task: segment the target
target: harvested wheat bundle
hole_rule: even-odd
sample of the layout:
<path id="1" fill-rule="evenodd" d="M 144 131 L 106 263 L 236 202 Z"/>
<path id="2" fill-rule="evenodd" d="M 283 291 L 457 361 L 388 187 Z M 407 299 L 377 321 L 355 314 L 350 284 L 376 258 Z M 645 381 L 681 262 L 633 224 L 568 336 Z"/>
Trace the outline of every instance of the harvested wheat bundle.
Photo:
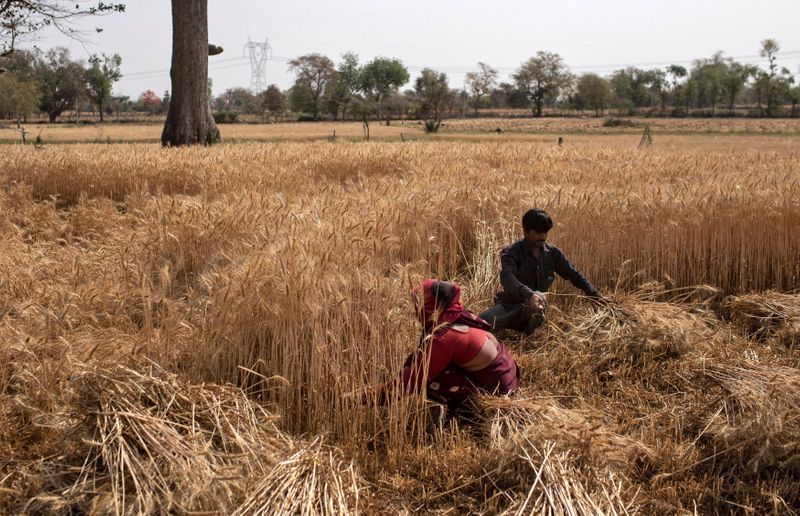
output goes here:
<path id="1" fill-rule="evenodd" d="M 585 305 L 576 307 L 568 312 L 553 311 L 548 328 L 550 340 L 555 343 L 563 343 L 570 349 L 580 352 L 576 360 L 588 361 L 601 382 L 624 378 L 658 378 L 665 362 L 672 362 L 697 349 L 699 344 L 708 343 L 717 338 L 714 316 L 700 306 L 687 306 L 675 303 L 646 301 L 647 292 L 637 292 L 629 295 L 619 295 L 616 303 L 605 306 Z"/>
<path id="2" fill-rule="evenodd" d="M 240 515 L 298 514 L 309 515 L 319 514 L 332 515 L 358 513 L 358 507 L 360 484 L 352 463 L 346 463 L 333 452 L 323 447 L 320 438 L 309 445 L 300 449 L 287 459 L 275 465 L 270 472 L 249 489 L 250 494 L 233 514 Z"/>
<path id="3" fill-rule="evenodd" d="M 275 418 L 249 401 L 236 389 L 214 385 L 188 385 L 177 377 L 155 368 L 145 373 L 119 366 L 109 371 L 87 372 L 79 377 L 81 396 L 79 402 L 89 414 L 94 414 L 96 454 L 87 460 L 87 466 L 96 468 L 92 475 L 85 475 L 85 481 L 96 485 L 98 475 L 106 476 L 117 512 L 187 511 L 231 508 L 244 496 L 249 476 L 265 471 L 271 463 L 281 457 L 290 442 L 271 424 Z M 97 471 L 95 463 L 103 465 L 108 471 Z"/>
<path id="4" fill-rule="evenodd" d="M 502 514 L 585 514 L 589 515 L 628 514 L 638 511 L 635 495 L 630 495 L 623 481 L 618 480 L 611 471 L 593 478 L 578 466 L 569 451 L 558 451 L 558 445 L 547 441 L 538 442 L 528 436 L 524 430 L 514 434 L 500 445 L 499 459 L 503 465 L 498 476 L 499 481 L 493 485 L 503 490 L 503 494 L 509 502 Z"/>
<path id="5" fill-rule="evenodd" d="M 800 370 L 791 367 L 775 366 L 720 367 L 715 365 L 706 367 L 703 374 L 724 392 L 723 405 L 715 411 L 707 426 L 710 439 L 707 458 L 736 469 L 756 476 L 770 472 L 800 473 Z M 795 493 L 796 501 L 800 501 L 800 495 Z"/>
<path id="6" fill-rule="evenodd" d="M 653 460 L 653 452 L 639 442 L 609 430 L 598 416 L 587 411 L 568 410 L 552 399 L 499 398 L 486 396 L 474 400 L 475 410 L 480 425 L 490 440 L 490 445 L 498 450 L 499 485 L 512 500 L 506 511 L 518 513 L 581 514 L 628 514 L 638 505 L 636 492 L 630 480 L 645 463 Z"/>
<path id="7" fill-rule="evenodd" d="M 749 337 L 765 341 L 774 339 L 792 349 L 800 345 L 800 294 L 790 294 L 771 291 L 767 292 L 728 297 L 724 301 L 722 307 L 723 315 L 730 320 Z"/>
<path id="8" fill-rule="evenodd" d="M 524 390 L 516 397 L 507 398 L 503 397 L 483 396 L 476 398 L 473 403 L 480 429 L 492 444 L 500 442 L 522 429 L 526 437 L 538 443 L 546 441 L 554 443 L 559 451 L 568 451 L 574 460 L 579 460 L 587 467 L 598 469 L 612 468 L 625 475 L 635 475 L 633 469 L 653 460 L 654 454 L 649 448 L 633 439 L 613 432 L 602 420 L 602 415 L 588 410 L 573 410 L 565 408 L 552 398 L 525 398 Z"/>
<path id="9" fill-rule="evenodd" d="M 781 344 L 786 348 L 795 350 L 800 349 L 800 319 L 790 324 L 788 324 L 783 328 L 775 333 L 775 341 Z"/>
<path id="10" fill-rule="evenodd" d="M 152 364 L 134 369 L 121 365 L 103 367 L 74 360 L 66 347 L 59 367 L 52 356 L 41 356 L 22 348 L 12 354 L 11 374 L 4 390 L 17 394 L 0 405 L 2 412 L 14 418 L 16 428 L 28 421 L 34 428 L 23 442 L 36 450 L 29 459 L 20 450 L 12 456 L 13 468 L 0 463 L 0 488 L 12 498 L 0 501 L 10 512 L 143 514 L 203 511 L 230 513 L 248 497 L 256 480 L 263 477 L 289 479 L 278 472 L 286 469 L 285 457 L 303 457 L 303 464 L 312 464 L 311 487 L 302 483 L 306 498 L 320 497 L 318 507 L 334 507 L 338 513 L 356 505 L 357 501 L 336 491 L 334 486 L 355 486 L 360 481 L 352 468 L 345 477 L 333 450 L 314 442 L 308 449 L 276 428 L 275 418 L 235 387 L 210 384 L 193 384 Z M 333 479 L 316 491 L 314 482 L 320 478 Z M 9 441 L 2 427 L 3 442 Z"/>
<path id="11" fill-rule="evenodd" d="M 62 412 L 49 415 L 42 405 L 28 408 L 38 425 L 60 423 L 62 441 L 49 444 L 56 450 L 63 449 L 66 454 L 51 462 L 39 462 L 27 468 L 28 476 L 46 478 L 39 493 L 27 493 L 28 500 L 17 500 L 27 510 L 42 512 L 98 511 L 104 513 L 144 514 L 206 510 L 226 512 L 236 506 L 244 497 L 251 476 L 261 474 L 286 455 L 291 443 L 272 423 L 275 418 L 247 399 L 237 388 L 214 385 L 192 385 L 154 365 L 145 371 L 137 371 L 120 365 L 103 369 L 71 360 L 63 391 L 49 394 L 59 398 Z"/>

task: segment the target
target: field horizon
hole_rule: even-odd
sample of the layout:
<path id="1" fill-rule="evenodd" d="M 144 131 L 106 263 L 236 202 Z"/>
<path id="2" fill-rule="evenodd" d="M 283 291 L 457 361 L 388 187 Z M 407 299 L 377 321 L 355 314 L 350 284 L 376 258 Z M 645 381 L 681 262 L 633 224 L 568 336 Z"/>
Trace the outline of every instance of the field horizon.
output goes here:
<path id="1" fill-rule="evenodd" d="M 689 142 L 684 137 L 700 138 L 717 138 L 732 146 L 741 145 L 743 138 L 771 141 L 778 139 L 795 140 L 800 134 L 800 118 L 777 119 L 761 118 L 670 118 L 624 117 L 611 115 L 604 117 L 486 118 L 444 119 L 439 133 L 426 135 L 420 120 L 394 120 L 389 127 L 377 121 L 370 123 L 370 139 L 381 141 L 448 141 L 459 140 L 497 142 L 511 141 L 556 142 L 559 135 L 566 138 L 568 143 L 575 141 L 582 143 L 637 145 L 645 128 L 649 127 L 656 140 Z M 365 137 L 363 124 L 353 121 L 321 121 L 315 122 L 244 123 L 220 124 L 223 143 L 306 141 L 332 140 L 363 141 Z M 38 136 L 43 144 L 88 143 L 160 143 L 163 119 L 145 123 L 116 123 L 112 122 L 76 124 L 67 122 L 54 124 L 38 123 L 20 125 L 25 128 L 27 141 L 34 142 Z M 21 143 L 22 137 L 19 129 L 12 123 L 0 127 L 0 144 Z M 621 125 L 606 128 L 605 123 L 609 118 L 624 121 Z"/>

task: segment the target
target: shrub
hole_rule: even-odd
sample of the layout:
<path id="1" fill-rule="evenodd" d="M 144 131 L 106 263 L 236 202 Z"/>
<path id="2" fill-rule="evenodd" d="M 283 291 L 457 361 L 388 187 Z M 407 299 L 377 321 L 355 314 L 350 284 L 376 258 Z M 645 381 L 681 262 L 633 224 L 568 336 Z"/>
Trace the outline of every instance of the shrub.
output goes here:
<path id="1" fill-rule="evenodd" d="M 632 120 L 619 118 L 609 117 L 604 120 L 602 126 L 605 127 L 636 127 L 639 125 Z"/>

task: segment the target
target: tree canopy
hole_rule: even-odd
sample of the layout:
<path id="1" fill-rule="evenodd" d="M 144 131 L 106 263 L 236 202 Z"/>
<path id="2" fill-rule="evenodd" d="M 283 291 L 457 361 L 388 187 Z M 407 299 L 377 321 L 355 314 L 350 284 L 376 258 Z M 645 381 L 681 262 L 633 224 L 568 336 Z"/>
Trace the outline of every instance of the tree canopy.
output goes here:
<path id="1" fill-rule="evenodd" d="M 429 68 L 424 68 L 415 83 L 415 91 L 418 97 L 420 105 L 420 115 L 426 119 L 426 132 L 437 132 L 440 126 L 442 114 L 451 100 L 447 76 L 443 73 L 439 73 Z"/>
<path id="2" fill-rule="evenodd" d="M 383 103 L 388 96 L 409 81 L 410 76 L 406 68 L 399 59 L 393 59 L 382 57 L 378 57 L 365 65 L 361 71 L 360 75 L 361 85 L 361 90 L 376 103 L 378 116 L 381 119 L 383 112 Z"/>
<path id="3" fill-rule="evenodd" d="M 96 1 L 74 0 L 69 1 L 51 0 L 0 0 L 0 56 L 10 54 L 16 50 L 17 43 L 28 38 L 45 27 L 52 27 L 65 34 L 75 37 L 80 37 L 81 33 L 75 30 L 72 23 L 75 18 L 83 16 L 93 16 L 125 11 L 124 3 Z"/>
<path id="4" fill-rule="evenodd" d="M 472 94 L 473 104 L 476 116 L 482 100 L 485 97 L 491 94 L 492 89 L 496 86 L 498 71 L 484 62 L 478 62 L 478 71 L 468 72 L 465 77 L 465 81 Z"/>
<path id="5" fill-rule="evenodd" d="M 116 54 L 109 56 L 102 53 L 102 56 L 94 55 L 89 59 L 91 66 L 86 73 L 87 91 L 89 97 L 97 107 L 100 115 L 100 121 L 103 122 L 103 116 L 104 108 L 110 98 L 113 84 L 120 79 L 122 75 L 120 69 L 122 60 L 120 56 Z"/>
<path id="6" fill-rule="evenodd" d="M 289 70 L 295 72 L 296 76 L 295 83 L 290 92 L 290 101 L 293 107 L 298 110 L 311 112 L 315 120 L 319 118 L 321 107 L 321 101 L 327 88 L 333 85 L 336 75 L 336 70 L 333 62 L 326 56 L 316 53 L 311 53 L 289 61 Z"/>
<path id="7" fill-rule="evenodd" d="M 521 66 L 513 76 L 517 85 L 528 97 L 532 105 L 534 116 L 541 117 L 544 101 L 547 96 L 557 96 L 560 89 L 567 85 L 570 78 L 569 72 L 560 55 L 551 52 L 539 51 L 536 56 L 532 57 Z"/>

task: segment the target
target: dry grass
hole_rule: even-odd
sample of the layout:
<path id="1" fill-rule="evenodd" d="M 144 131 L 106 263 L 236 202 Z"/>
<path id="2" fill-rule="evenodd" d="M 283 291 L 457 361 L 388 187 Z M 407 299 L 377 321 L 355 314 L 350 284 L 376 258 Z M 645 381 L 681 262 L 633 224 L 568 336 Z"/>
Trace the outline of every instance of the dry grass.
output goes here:
<path id="1" fill-rule="evenodd" d="M 645 125 L 651 126 L 657 147 L 671 150 L 693 148 L 719 152 L 738 152 L 757 149 L 765 151 L 789 152 L 797 147 L 797 138 L 800 133 L 800 119 L 690 119 L 630 118 L 635 127 L 603 128 L 603 118 L 548 118 L 523 118 L 448 119 L 444 121 L 441 131 L 435 135 L 426 135 L 420 121 L 394 121 L 389 127 L 374 122 L 370 124 L 370 138 L 376 140 L 401 141 L 401 134 L 404 139 L 509 142 L 523 142 L 555 145 L 558 136 L 564 136 L 567 145 L 633 147 L 637 145 Z M 225 142 L 256 141 L 263 142 L 329 140 L 334 136 L 339 140 L 364 140 L 362 124 L 358 122 L 319 122 L 315 123 L 224 124 L 219 127 Z M 158 123 L 93 124 L 92 125 L 54 124 L 30 124 L 26 126 L 28 142 L 39 136 L 45 144 L 64 143 L 78 143 L 159 142 L 163 126 Z M 21 142 L 20 132 L 12 125 L 0 126 L 0 142 Z"/>
<path id="2" fill-rule="evenodd" d="M 763 292 L 729 297 L 723 304 L 723 313 L 741 330 L 748 336 L 768 343 L 774 342 L 795 350 L 800 349 L 800 301 L 797 295 L 786 294 L 778 292 Z"/>
<path id="3" fill-rule="evenodd" d="M 142 124 L 110 124 L 101 124 L 76 126 L 72 124 L 32 124 L 26 126 L 28 141 L 34 141 L 39 135 L 44 143 L 83 142 L 90 143 L 143 142 L 160 142 L 163 125 L 158 123 Z M 224 124 L 219 126 L 225 141 L 248 140 L 262 141 L 293 140 L 314 140 L 332 138 L 336 132 L 336 139 L 364 139 L 364 134 L 361 122 L 318 122 L 313 123 L 239 124 Z M 370 138 L 399 140 L 401 131 L 405 137 L 420 136 L 424 133 L 422 126 L 414 124 L 403 125 L 395 124 L 388 126 L 372 123 L 370 127 Z M 20 132 L 14 127 L 0 128 L 0 141 L 21 141 Z"/>
<path id="4" fill-rule="evenodd" d="M 0 316 L 0 506 L 4 512 L 239 512 L 457 511 L 573 513 L 790 512 L 800 504 L 797 466 L 799 377 L 796 347 L 787 337 L 796 325 L 800 268 L 800 183 L 797 151 L 720 153 L 702 151 L 597 147 L 555 148 L 523 143 L 316 143 L 163 150 L 151 145 L 9 146 L 0 158 Z M 592 280 L 619 298 L 608 308 L 577 300 L 573 289 L 557 282 L 549 322 L 533 339 L 507 341 L 523 369 L 523 390 L 517 398 L 479 400 L 473 426 L 457 422 L 431 433 L 424 401 L 412 397 L 389 408 L 365 407 L 343 394 L 380 383 L 397 369 L 418 336 L 407 291 L 421 276 L 436 275 L 462 281 L 470 308 L 484 309 L 497 287 L 497 250 L 516 235 L 517 216 L 533 204 L 550 210 L 557 224 L 551 237 Z"/>
<path id="5" fill-rule="evenodd" d="M 500 128 L 505 132 L 559 133 L 563 134 L 588 132 L 598 134 L 641 133 L 645 125 L 649 125 L 656 133 L 699 133 L 742 134 L 795 133 L 800 133 L 800 119 L 705 118 L 658 118 L 628 117 L 610 114 L 608 116 L 631 121 L 636 127 L 621 127 L 611 128 L 602 126 L 605 118 L 586 117 L 582 118 L 512 118 L 456 119 L 447 121 L 444 130 L 450 132 L 478 131 L 477 132 L 493 131 Z"/>

